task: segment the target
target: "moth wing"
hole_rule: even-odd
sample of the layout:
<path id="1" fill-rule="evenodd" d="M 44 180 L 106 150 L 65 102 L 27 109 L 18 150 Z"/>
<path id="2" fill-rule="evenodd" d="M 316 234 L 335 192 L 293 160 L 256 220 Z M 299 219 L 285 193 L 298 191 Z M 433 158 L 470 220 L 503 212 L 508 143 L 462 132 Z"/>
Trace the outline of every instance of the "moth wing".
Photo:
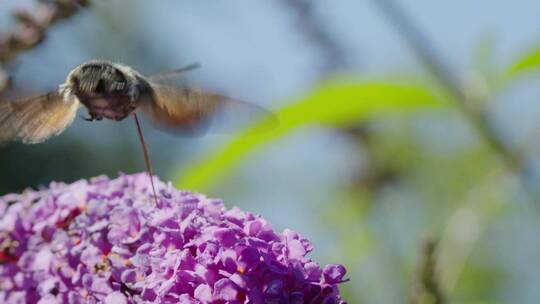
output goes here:
<path id="1" fill-rule="evenodd" d="M 58 135 L 68 127 L 73 121 L 80 104 L 76 98 L 66 101 L 55 91 L 50 93 L 16 101 L 0 100 L 0 141 L 20 140 L 25 143 L 39 143 L 54 135 Z"/>
<path id="2" fill-rule="evenodd" d="M 186 87 L 167 85 L 156 83 L 151 83 L 152 91 L 150 98 L 142 104 L 142 108 L 152 119 L 157 126 L 165 129 L 174 133 L 186 135 L 201 135 L 207 128 L 212 120 L 214 124 L 221 123 L 218 127 L 222 129 L 226 129 L 239 122 L 249 121 L 266 116 L 274 117 L 270 112 L 261 107 L 219 94 L 211 92 L 195 87 Z"/>

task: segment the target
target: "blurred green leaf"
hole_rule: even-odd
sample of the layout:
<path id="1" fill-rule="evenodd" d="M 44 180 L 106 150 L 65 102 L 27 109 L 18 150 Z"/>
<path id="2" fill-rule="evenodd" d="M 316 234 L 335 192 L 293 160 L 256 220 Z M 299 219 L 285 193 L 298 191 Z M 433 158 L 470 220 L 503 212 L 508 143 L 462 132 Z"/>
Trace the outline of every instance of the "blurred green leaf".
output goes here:
<path id="1" fill-rule="evenodd" d="M 310 95 L 298 101 L 292 103 L 277 111 L 278 125 L 271 127 L 272 123 L 270 119 L 258 123 L 241 133 L 224 147 L 211 154 L 204 157 L 196 164 L 187 170 L 175 182 L 180 187 L 195 190 L 202 190 L 237 165 L 244 156 L 258 147 L 291 132 L 300 126 L 311 125 L 342 126 L 368 119 L 375 115 L 384 113 L 422 108 L 428 106 L 440 105 L 439 99 L 428 89 L 424 86 L 418 85 L 409 85 L 380 82 L 345 82 L 332 82 L 322 86 Z"/>
<path id="2" fill-rule="evenodd" d="M 519 58 L 507 69 L 505 74 L 507 79 L 513 78 L 519 74 L 532 71 L 540 68 L 540 48 L 536 48 L 527 53 L 523 55 Z"/>

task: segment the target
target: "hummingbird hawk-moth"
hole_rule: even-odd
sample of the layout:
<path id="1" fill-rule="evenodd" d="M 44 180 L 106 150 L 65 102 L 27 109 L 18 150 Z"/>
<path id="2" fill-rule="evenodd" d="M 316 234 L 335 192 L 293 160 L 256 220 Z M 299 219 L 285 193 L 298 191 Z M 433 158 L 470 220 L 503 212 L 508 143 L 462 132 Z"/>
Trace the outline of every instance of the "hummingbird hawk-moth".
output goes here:
<path id="1" fill-rule="evenodd" d="M 180 69 L 145 77 L 127 65 L 98 60 L 92 60 L 78 66 L 69 73 L 64 84 L 60 85 L 58 90 L 42 95 L 20 100 L 0 100 L 0 142 L 6 141 L 19 140 L 25 143 L 38 143 L 62 132 L 73 122 L 80 107 L 85 106 L 89 113 L 88 121 L 107 119 L 119 121 L 140 110 L 151 118 L 158 127 L 187 134 L 197 133 L 204 124 L 222 109 L 230 107 L 247 110 L 251 113 L 265 113 L 266 111 L 256 106 L 197 88 L 171 83 L 170 79 L 198 66 L 194 64 Z"/>
<path id="2" fill-rule="evenodd" d="M 58 90 L 42 95 L 20 100 L 0 100 L 0 142 L 18 140 L 27 143 L 38 143 L 63 132 L 73 121 L 80 106 L 86 107 L 89 117 L 84 118 L 89 121 L 107 119 L 119 121 L 131 115 L 134 117 L 141 141 L 149 174 L 151 174 L 151 168 L 139 123 L 136 113 L 140 110 L 152 119 L 157 126 L 170 130 L 191 133 L 195 133 L 217 112 L 230 106 L 262 112 L 267 112 L 253 105 L 229 98 L 225 96 L 193 87 L 171 84 L 171 78 L 197 67 L 197 65 L 191 65 L 180 69 L 145 77 L 127 65 L 100 60 L 92 60 L 78 66 L 69 73 L 64 83 L 60 85 Z"/>

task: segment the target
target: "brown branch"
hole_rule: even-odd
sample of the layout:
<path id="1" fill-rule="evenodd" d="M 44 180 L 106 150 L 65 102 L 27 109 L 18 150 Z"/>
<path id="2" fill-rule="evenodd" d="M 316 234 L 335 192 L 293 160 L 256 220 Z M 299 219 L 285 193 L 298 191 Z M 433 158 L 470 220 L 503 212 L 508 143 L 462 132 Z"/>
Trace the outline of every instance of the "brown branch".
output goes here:
<path id="1" fill-rule="evenodd" d="M 21 10 L 15 11 L 13 15 L 17 22 L 16 28 L 9 32 L 0 34 L 0 62 L 5 63 L 13 59 L 21 53 L 34 48 L 44 40 L 46 32 L 49 28 L 58 21 L 72 16 L 82 7 L 89 6 L 89 0 L 59 0 L 51 1 L 41 0 L 33 12 L 26 10 Z"/>
<path id="2" fill-rule="evenodd" d="M 5 64 L 13 60 L 20 54 L 36 47 L 45 40 L 47 30 L 57 22 L 72 16 L 76 14 L 80 8 L 88 6 L 91 0 L 40 0 L 33 11 L 27 10 L 19 10 L 14 12 L 13 15 L 17 22 L 15 26 L 11 31 L 5 32 L 0 32 L 0 64 Z M 0 68 L 0 93 L 7 88 L 9 83 L 7 73 Z"/>

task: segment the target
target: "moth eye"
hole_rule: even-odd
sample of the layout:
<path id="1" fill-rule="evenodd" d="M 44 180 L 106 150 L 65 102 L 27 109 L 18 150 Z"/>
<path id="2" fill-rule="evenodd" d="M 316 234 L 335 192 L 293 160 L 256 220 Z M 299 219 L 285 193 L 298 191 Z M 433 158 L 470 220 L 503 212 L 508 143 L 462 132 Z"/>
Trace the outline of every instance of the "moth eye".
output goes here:
<path id="1" fill-rule="evenodd" d="M 97 93 L 102 94 L 106 92 L 105 84 L 103 80 L 101 79 L 100 79 L 97 85 L 95 90 L 96 92 Z"/>

